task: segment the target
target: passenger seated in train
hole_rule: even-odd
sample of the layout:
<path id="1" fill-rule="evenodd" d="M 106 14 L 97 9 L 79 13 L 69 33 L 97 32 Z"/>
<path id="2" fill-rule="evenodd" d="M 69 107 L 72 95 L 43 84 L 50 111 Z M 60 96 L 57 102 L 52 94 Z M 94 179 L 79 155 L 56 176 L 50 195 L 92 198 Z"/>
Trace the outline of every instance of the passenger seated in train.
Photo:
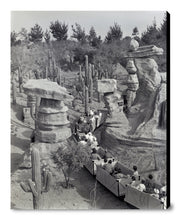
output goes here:
<path id="1" fill-rule="evenodd" d="M 103 165 L 103 169 L 105 169 L 108 173 L 112 174 L 113 172 L 114 166 L 112 162 L 113 162 L 110 158 L 107 163 Z M 105 157 L 105 159 L 106 159 L 106 158 Z"/>
<path id="2" fill-rule="evenodd" d="M 89 112 L 88 118 L 88 122 L 90 125 L 90 131 L 93 132 L 95 130 L 96 126 L 96 120 L 94 116 L 94 112 L 95 111 L 91 110 Z"/>
<path id="3" fill-rule="evenodd" d="M 101 158 L 99 154 L 98 154 L 96 149 L 94 149 L 96 148 L 92 149 L 91 158 L 93 160 L 101 160 Z"/>
<path id="4" fill-rule="evenodd" d="M 105 157 L 106 152 L 105 149 L 104 149 L 101 147 L 99 147 L 98 151 L 97 151 L 101 158 L 104 159 Z"/>
<path id="5" fill-rule="evenodd" d="M 132 180 L 130 184 L 131 187 L 136 187 L 137 185 L 137 184 L 135 176 L 132 176 Z"/>
<path id="6" fill-rule="evenodd" d="M 146 190 L 145 181 L 146 180 L 142 179 L 140 184 L 137 185 L 136 188 L 137 189 L 142 192 L 144 191 L 145 193 Z"/>
<path id="7" fill-rule="evenodd" d="M 158 199 L 159 199 L 160 194 L 159 196 L 160 191 L 156 188 L 154 188 L 154 193 L 150 194 L 152 196 Z"/>
<path id="8" fill-rule="evenodd" d="M 90 132 L 89 132 L 85 134 L 85 138 L 87 139 L 88 143 L 90 143 L 90 144 L 94 142 L 95 141 L 97 141 L 96 137 Z"/>
<path id="9" fill-rule="evenodd" d="M 102 118 L 102 113 L 98 111 L 94 113 L 95 123 L 96 128 L 100 126 L 101 116 Z"/>
<path id="10" fill-rule="evenodd" d="M 166 209 L 167 209 L 167 197 L 165 192 L 163 192 L 160 198 L 160 199 L 163 204 L 163 208 Z"/>
<path id="11" fill-rule="evenodd" d="M 104 165 L 108 163 L 107 159 L 101 159 L 100 167 L 101 165 L 102 169 Z"/>
<path id="12" fill-rule="evenodd" d="M 92 142 L 90 142 L 91 146 L 91 148 L 95 148 L 99 146 L 98 145 L 97 138 L 95 137 L 94 136 Z"/>
<path id="13" fill-rule="evenodd" d="M 163 187 L 160 188 L 160 194 L 165 194 L 166 192 L 166 186 L 167 185 L 163 184 Z"/>
<path id="14" fill-rule="evenodd" d="M 120 168 L 115 167 L 112 175 L 117 179 L 126 178 L 127 176 L 123 174 Z"/>
<path id="15" fill-rule="evenodd" d="M 133 168 L 133 172 L 134 170 L 133 175 L 136 179 L 137 180 L 139 180 L 139 174 L 137 168 L 138 167 L 134 165 Z"/>
<path id="16" fill-rule="evenodd" d="M 146 192 L 151 194 L 154 193 L 155 183 L 154 185 L 153 179 L 153 175 L 151 174 L 150 173 L 147 180 L 146 178 L 145 184 L 146 188 Z"/>
<path id="17" fill-rule="evenodd" d="M 114 161 L 114 159 L 111 153 L 106 150 L 105 149 L 105 153 L 104 158 L 108 160 L 110 159 L 110 160 Z"/>
<path id="18" fill-rule="evenodd" d="M 74 134 L 76 135 L 76 139 L 78 140 L 80 136 L 80 133 L 84 133 L 86 132 L 88 133 L 90 129 L 86 120 L 84 116 L 80 116 L 79 120 L 75 123 Z"/>

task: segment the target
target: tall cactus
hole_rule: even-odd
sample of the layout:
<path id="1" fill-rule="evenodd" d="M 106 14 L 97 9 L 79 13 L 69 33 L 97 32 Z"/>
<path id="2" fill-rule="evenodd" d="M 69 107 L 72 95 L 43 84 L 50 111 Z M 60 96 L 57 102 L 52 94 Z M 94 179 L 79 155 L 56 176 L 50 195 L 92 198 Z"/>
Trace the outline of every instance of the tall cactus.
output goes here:
<path id="1" fill-rule="evenodd" d="M 41 181 L 41 172 L 40 161 L 40 157 L 39 150 L 35 147 L 33 145 L 32 150 L 31 158 L 32 164 L 32 181 L 30 178 L 27 183 L 21 182 L 20 185 L 25 192 L 31 192 L 33 195 L 33 208 L 36 209 L 41 209 L 42 207 L 41 196 L 42 198 L 42 192 L 48 192 L 50 187 L 52 175 L 51 172 L 46 172 L 45 174 L 45 178 L 43 178 L 43 184 Z"/>
<path id="2" fill-rule="evenodd" d="M 96 93 L 98 94 L 98 101 L 100 104 L 101 100 L 101 93 L 100 92 Z"/>
<path id="3" fill-rule="evenodd" d="M 31 188 L 31 190 L 33 194 L 33 205 L 34 209 L 40 209 L 40 205 L 41 205 L 40 203 L 42 190 L 41 179 L 40 161 L 40 157 L 38 149 L 33 147 L 31 158 L 32 162 L 32 180 L 34 184 L 34 189 Z"/>
<path id="4" fill-rule="evenodd" d="M 84 100 L 85 94 L 84 96 L 85 92 L 85 86 L 84 88 L 85 84 L 84 80 L 81 70 L 81 64 L 79 67 L 79 82 L 81 86 L 82 90 L 82 104 L 84 104 Z"/>
<path id="5" fill-rule="evenodd" d="M 87 87 L 89 82 L 88 81 L 89 68 L 88 65 L 88 57 L 89 56 L 85 55 L 85 84 Z"/>
<path id="6" fill-rule="evenodd" d="M 95 68 L 93 64 L 92 67 L 92 80 L 95 76 Z"/>
<path id="7" fill-rule="evenodd" d="M 13 100 L 13 104 L 16 104 L 16 88 L 15 83 L 16 82 L 12 81 L 12 94 Z"/>
<path id="8" fill-rule="evenodd" d="M 60 86 L 61 84 L 61 73 L 59 68 L 57 67 L 56 66 L 57 78 L 57 82 Z"/>
<path id="9" fill-rule="evenodd" d="M 88 93 L 88 88 L 89 87 L 85 86 L 85 114 L 88 115 L 88 98 L 89 100 Z"/>
<path id="10" fill-rule="evenodd" d="M 18 71 L 19 85 L 19 91 L 21 94 L 22 90 L 22 82 L 23 84 L 22 71 L 20 65 Z"/>
<path id="11" fill-rule="evenodd" d="M 49 74 L 48 66 L 46 66 L 45 77 L 43 77 L 47 79 Z"/>
<path id="12" fill-rule="evenodd" d="M 93 93 L 93 85 L 92 72 L 92 66 L 93 65 L 89 64 L 89 83 L 88 87 L 89 91 L 89 103 L 92 103 Z"/>
<path id="13" fill-rule="evenodd" d="M 108 70 L 106 68 L 105 73 L 105 78 L 108 79 L 109 77 Z"/>

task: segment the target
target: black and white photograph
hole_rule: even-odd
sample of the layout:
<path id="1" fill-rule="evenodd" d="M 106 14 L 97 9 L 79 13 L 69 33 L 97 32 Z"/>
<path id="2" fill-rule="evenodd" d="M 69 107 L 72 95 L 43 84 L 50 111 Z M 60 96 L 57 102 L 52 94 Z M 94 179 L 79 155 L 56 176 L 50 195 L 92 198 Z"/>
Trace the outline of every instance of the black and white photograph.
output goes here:
<path id="1" fill-rule="evenodd" d="M 11 127 L 11 168 L 10 172 L 11 192 L 11 209 L 20 210 L 128 210 L 132 209 L 155 210 L 166 210 L 170 207 L 169 152 L 169 98 L 168 94 L 169 86 L 169 54 L 170 16 L 167 11 L 14 11 L 11 14 L 10 53 L 10 97 Z"/>

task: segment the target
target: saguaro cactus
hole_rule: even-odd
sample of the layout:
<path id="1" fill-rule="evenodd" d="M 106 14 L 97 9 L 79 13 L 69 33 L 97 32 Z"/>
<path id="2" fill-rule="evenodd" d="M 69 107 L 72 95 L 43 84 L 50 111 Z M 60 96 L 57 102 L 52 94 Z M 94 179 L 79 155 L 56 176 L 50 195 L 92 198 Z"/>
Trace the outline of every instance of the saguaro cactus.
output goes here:
<path id="1" fill-rule="evenodd" d="M 84 96 L 85 92 L 85 83 L 81 70 L 81 64 L 79 67 L 79 82 L 81 86 L 82 90 L 82 104 L 84 104 L 84 100 L 85 94 Z"/>
<path id="2" fill-rule="evenodd" d="M 101 96 L 100 92 L 96 93 L 98 94 L 98 101 L 100 104 L 101 100 Z"/>
<path id="3" fill-rule="evenodd" d="M 88 115 L 88 97 L 89 99 L 88 94 L 88 88 L 89 87 L 85 86 L 85 114 Z"/>
<path id="4" fill-rule="evenodd" d="M 12 83 L 12 94 L 13 100 L 13 104 L 16 104 L 16 88 L 14 80 Z"/>
<path id="5" fill-rule="evenodd" d="M 32 164 L 32 181 L 30 178 L 27 183 L 27 184 L 23 182 L 20 183 L 20 185 L 25 192 L 31 192 L 33 195 L 33 208 L 36 209 L 41 209 L 42 204 L 41 203 L 42 192 L 48 192 L 50 187 L 51 181 L 51 176 L 52 178 L 51 172 L 46 173 L 43 182 L 44 182 L 42 185 L 41 178 L 41 172 L 40 161 L 40 157 L 39 150 L 35 147 L 33 145 L 31 158 Z"/>
<path id="6" fill-rule="evenodd" d="M 61 84 L 61 73 L 59 68 L 57 67 L 56 66 L 57 76 L 57 82 L 60 86 Z"/>
<path id="7" fill-rule="evenodd" d="M 88 65 L 88 57 L 89 56 L 85 55 L 85 85 L 88 86 L 88 82 L 89 84 L 88 79 L 89 68 Z"/>
<path id="8" fill-rule="evenodd" d="M 89 86 L 88 84 L 89 92 L 89 103 L 92 103 L 93 93 L 93 85 L 92 72 L 92 66 L 93 65 L 89 64 Z"/>
<path id="9" fill-rule="evenodd" d="M 22 73 L 22 72 L 20 65 L 18 70 L 19 84 L 19 90 L 20 94 L 22 91 L 22 87 L 21 87 L 23 82 Z"/>
<path id="10" fill-rule="evenodd" d="M 49 73 L 48 74 L 49 70 L 48 72 L 48 66 L 46 66 L 45 75 L 44 79 L 45 77 L 47 80 Z"/>
<path id="11" fill-rule="evenodd" d="M 95 76 L 95 68 L 93 64 L 92 67 L 92 80 Z"/>

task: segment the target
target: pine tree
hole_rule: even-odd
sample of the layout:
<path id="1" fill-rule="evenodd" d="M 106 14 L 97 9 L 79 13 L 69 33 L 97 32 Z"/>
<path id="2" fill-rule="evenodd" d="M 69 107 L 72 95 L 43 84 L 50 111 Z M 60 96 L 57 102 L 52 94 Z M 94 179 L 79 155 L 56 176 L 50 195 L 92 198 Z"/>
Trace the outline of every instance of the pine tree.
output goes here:
<path id="1" fill-rule="evenodd" d="M 16 45 L 17 39 L 17 34 L 14 30 L 12 33 L 11 31 L 11 46 L 12 46 Z"/>
<path id="2" fill-rule="evenodd" d="M 18 34 L 18 39 L 19 37 L 21 41 L 24 42 L 28 42 L 29 41 L 29 37 L 28 32 L 25 28 L 21 28 L 21 30 Z"/>
<path id="3" fill-rule="evenodd" d="M 37 24 L 35 24 L 35 26 L 31 28 L 31 32 L 29 34 L 29 40 L 32 42 L 36 43 L 42 41 L 43 36 L 43 32 L 41 27 Z"/>
<path id="4" fill-rule="evenodd" d="M 142 34 L 141 40 L 143 44 L 156 44 L 157 41 L 160 37 L 160 33 L 158 29 L 157 28 L 156 22 L 154 18 L 153 24 L 147 27 L 147 30 L 143 33 Z"/>
<path id="5" fill-rule="evenodd" d="M 163 24 L 162 22 L 160 29 L 161 35 L 165 35 L 166 37 L 167 33 L 167 18 L 166 13 L 163 20 Z"/>
<path id="6" fill-rule="evenodd" d="M 123 35 L 123 33 L 120 26 L 116 23 L 114 23 L 114 26 L 111 26 L 109 31 L 108 32 L 106 37 L 105 40 L 106 43 L 110 43 L 116 40 L 121 40 L 121 39 Z"/>
<path id="7" fill-rule="evenodd" d="M 68 29 L 68 25 L 67 25 L 64 23 L 62 23 L 57 20 L 58 21 L 52 22 L 51 21 L 50 28 L 51 32 L 54 38 L 56 38 L 57 41 L 66 40 L 67 40 L 68 34 L 67 36 Z"/>
<path id="8" fill-rule="evenodd" d="M 85 31 L 84 27 L 82 30 L 82 27 L 77 23 L 75 23 L 75 28 L 72 24 L 71 28 L 72 26 L 73 35 L 70 37 L 77 39 L 77 41 L 81 43 L 82 44 L 86 43 L 87 41 L 87 36 L 85 32 Z"/>
<path id="9" fill-rule="evenodd" d="M 97 35 L 93 26 L 92 26 L 89 32 L 88 40 L 90 45 L 93 47 L 99 47 L 102 41 L 101 40 L 101 36 L 96 37 L 98 36 Z"/>

